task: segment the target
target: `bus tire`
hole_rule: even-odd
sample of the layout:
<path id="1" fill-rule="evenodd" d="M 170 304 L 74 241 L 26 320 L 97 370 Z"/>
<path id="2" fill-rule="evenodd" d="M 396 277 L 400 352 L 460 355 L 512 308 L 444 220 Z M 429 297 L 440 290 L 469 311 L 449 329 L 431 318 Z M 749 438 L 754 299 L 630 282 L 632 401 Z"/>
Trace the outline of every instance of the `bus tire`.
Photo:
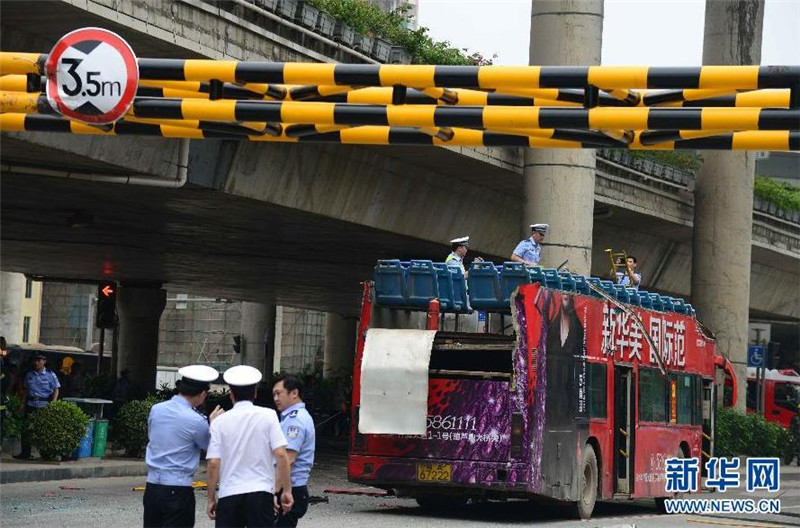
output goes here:
<path id="1" fill-rule="evenodd" d="M 451 509 L 463 506 L 468 500 L 466 496 L 438 493 L 417 493 L 415 497 L 416 502 L 422 509 L 433 512 L 445 512 Z"/>
<path id="2" fill-rule="evenodd" d="M 595 450 L 591 445 L 587 444 L 583 453 L 579 480 L 580 486 L 580 492 L 579 499 L 575 506 L 577 517 L 581 519 L 589 519 L 593 511 L 597 498 L 599 474 L 598 473 L 598 465 Z"/>

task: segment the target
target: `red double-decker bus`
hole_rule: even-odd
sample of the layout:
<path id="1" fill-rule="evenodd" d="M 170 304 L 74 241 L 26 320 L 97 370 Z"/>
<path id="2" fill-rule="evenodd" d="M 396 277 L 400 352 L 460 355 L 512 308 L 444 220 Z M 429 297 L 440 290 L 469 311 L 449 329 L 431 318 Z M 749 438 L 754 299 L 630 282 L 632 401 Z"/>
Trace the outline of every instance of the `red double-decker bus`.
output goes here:
<path id="1" fill-rule="evenodd" d="M 512 291 L 508 314 L 495 332 L 464 331 L 465 325 L 439 315 L 436 298 L 419 318 L 399 301 L 396 307 L 379 306 L 371 282 L 365 284 L 354 369 L 352 429 L 348 471 L 349 480 L 415 497 L 423 508 L 463 503 L 470 499 L 547 498 L 570 503 L 581 518 L 589 518 L 597 500 L 652 498 L 663 501 L 665 493 L 665 460 L 673 456 L 707 458 L 713 453 L 715 367 L 730 370 L 730 363 L 715 354 L 714 337 L 691 315 L 632 306 L 597 291 L 584 294 L 545 287 L 542 283 L 523 284 Z M 407 346 L 429 349 L 428 367 L 409 378 L 416 355 L 403 352 Z M 428 392 L 422 409 L 415 400 L 417 383 Z M 424 424 L 409 435 L 404 425 L 413 419 Z"/>

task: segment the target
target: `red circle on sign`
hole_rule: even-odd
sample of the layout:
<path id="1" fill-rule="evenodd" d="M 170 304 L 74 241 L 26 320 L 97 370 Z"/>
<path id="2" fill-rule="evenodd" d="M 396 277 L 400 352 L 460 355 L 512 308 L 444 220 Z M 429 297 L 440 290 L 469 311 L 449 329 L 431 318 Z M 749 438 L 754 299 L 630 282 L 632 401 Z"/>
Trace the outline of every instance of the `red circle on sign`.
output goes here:
<path id="1" fill-rule="evenodd" d="M 113 123 L 122 117 L 132 105 L 136 92 L 139 78 L 138 63 L 133 51 L 126 41 L 113 32 L 99 28 L 84 28 L 70 32 L 59 40 L 53 48 L 46 62 L 47 94 L 61 114 L 74 119 L 89 123 L 98 124 Z M 63 100 L 59 93 L 57 77 L 58 69 L 57 65 L 66 51 L 83 42 L 98 41 L 109 45 L 119 54 L 124 64 L 127 75 L 127 81 L 124 88 L 121 92 L 120 100 L 108 111 L 97 114 L 89 114 L 81 112 L 69 107 Z"/>

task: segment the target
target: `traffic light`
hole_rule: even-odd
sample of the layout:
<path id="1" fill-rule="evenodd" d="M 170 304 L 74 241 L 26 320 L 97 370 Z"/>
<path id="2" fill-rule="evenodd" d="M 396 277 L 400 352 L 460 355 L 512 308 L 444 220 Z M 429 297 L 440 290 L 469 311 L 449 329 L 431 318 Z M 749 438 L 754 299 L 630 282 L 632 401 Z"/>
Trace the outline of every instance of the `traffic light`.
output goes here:
<path id="1" fill-rule="evenodd" d="M 96 328 L 113 329 L 116 325 L 116 306 L 117 286 L 115 282 L 109 281 L 105 281 L 98 284 L 96 319 Z"/>

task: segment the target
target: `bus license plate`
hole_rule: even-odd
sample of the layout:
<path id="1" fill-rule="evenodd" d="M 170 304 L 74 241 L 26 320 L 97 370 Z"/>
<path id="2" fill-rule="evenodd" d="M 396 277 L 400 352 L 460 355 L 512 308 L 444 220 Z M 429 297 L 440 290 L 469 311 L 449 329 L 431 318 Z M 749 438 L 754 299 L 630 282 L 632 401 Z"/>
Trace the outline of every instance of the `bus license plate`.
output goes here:
<path id="1" fill-rule="evenodd" d="M 450 482 L 452 479 L 452 468 L 451 464 L 437 463 L 419 463 L 417 466 L 417 481 L 434 482 Z"/>

